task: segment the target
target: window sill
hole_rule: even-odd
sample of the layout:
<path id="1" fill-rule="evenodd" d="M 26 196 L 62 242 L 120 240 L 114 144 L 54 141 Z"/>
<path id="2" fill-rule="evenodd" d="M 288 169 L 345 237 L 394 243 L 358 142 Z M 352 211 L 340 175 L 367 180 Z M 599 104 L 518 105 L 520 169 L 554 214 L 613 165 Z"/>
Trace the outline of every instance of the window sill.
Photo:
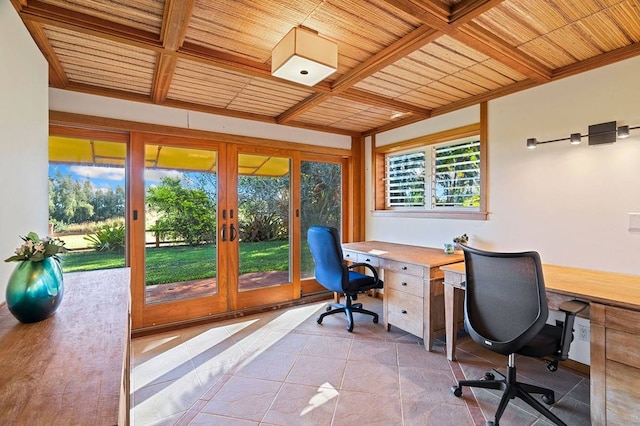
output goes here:
<path id="1" fill-rule="evenodd" d="M 437 219 L 448 219 L 471 220 L 487 220 L 488 216 L 488 212 L 476 211 L 412 211 L 404 210 L 406 211 L 398 210 L 373 210 L 371 212 L 373 217 L 395 217 L 414 218 Z"/>

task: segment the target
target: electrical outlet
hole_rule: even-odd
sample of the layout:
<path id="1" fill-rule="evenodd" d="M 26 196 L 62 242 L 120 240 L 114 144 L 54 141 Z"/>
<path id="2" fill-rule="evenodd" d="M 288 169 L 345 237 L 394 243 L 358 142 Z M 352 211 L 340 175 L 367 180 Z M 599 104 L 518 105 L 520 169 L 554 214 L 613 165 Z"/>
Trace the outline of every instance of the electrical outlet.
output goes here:
<path id="1" fill-rule="evenodd" d="M 590 329 L 588 326 L 582 325 L 578 325 L 577 328 L 577 334 L 578 340 L 586 341 L 590 341 Z"/>

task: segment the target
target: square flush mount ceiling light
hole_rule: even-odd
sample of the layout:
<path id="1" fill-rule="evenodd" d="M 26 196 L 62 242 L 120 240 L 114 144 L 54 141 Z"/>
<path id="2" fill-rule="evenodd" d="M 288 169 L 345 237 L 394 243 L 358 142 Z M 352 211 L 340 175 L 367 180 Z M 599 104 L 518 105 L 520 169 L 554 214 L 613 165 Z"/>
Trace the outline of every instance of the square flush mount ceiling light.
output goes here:
<path id="1" fill-rule="evenodd" d="M 287 80 L 309 86 L 313 86 L 333 73 L 337 70 L 338 56 L 337 44 L 320 36 L 311 30 L 298 27 L 293 29 L 272 49 L 272 75 Z"/>

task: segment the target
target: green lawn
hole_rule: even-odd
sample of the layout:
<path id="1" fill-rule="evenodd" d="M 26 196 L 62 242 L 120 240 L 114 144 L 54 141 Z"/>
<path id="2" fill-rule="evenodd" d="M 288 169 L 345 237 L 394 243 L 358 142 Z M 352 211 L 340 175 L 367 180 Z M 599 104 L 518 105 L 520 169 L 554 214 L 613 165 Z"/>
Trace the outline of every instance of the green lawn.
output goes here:
<path id="1" fill-rule="evenodd" d="M 215 245 L 152 247 L 146 249 L 146 264 L 147 285 L 187 281 L 215 277 L 216 265 Z M 272 242 L 240 243 L 240 249 L 241 262 L 240 267 L 240 273 L 283 270 L 289 270 L 289 244 L 286 240 Z M 87 252 L 70 252 L 63 255 L 62 260 L 63 272 L 72 272 L 125 267 L 124 253 L 85 251 Z"/>

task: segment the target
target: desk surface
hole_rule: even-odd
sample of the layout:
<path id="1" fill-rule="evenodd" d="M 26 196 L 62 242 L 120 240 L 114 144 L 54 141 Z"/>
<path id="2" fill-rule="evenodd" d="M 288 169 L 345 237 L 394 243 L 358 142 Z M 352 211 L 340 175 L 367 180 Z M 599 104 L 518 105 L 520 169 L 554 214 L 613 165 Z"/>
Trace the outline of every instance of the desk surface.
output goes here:
<path id="1" fill-rule="evenodd" d="M 79 425 L 85 424 L 114 425 L 118 423 L 123 381 L 123 366 L 128 348 L 129 269 L 110 269 L 101 271 L 67 273 L 64 277 L 65 295 L 56 313 L 43 321 L 31 324 L 22 324 L 13 317 L 4 305 L 0 311 L 0 425 L 22 424 Z"/>
<path id="2" fill-rule="evenodd" d="M 552 292 L 575 297 L 579 299 L 636 310 L 640 310 L 640 275 L 624 274 L 545 264 L 543 270 L 546 288 Z M 464 261 L 456 264 L 442 266 L 441 270 L 465 274 Z"/>
<path id="3" fill-rule="evenodd" d="M 370 254 L 379 258 L 408 263 L 424 266 L 437 267 L 464 260 L 462 254 L 445 254 L 443 249 L 386 242 L 376 241 L 358 242 L 346 243 L 342 245 L 343 250 L 348 250 Z"/>

